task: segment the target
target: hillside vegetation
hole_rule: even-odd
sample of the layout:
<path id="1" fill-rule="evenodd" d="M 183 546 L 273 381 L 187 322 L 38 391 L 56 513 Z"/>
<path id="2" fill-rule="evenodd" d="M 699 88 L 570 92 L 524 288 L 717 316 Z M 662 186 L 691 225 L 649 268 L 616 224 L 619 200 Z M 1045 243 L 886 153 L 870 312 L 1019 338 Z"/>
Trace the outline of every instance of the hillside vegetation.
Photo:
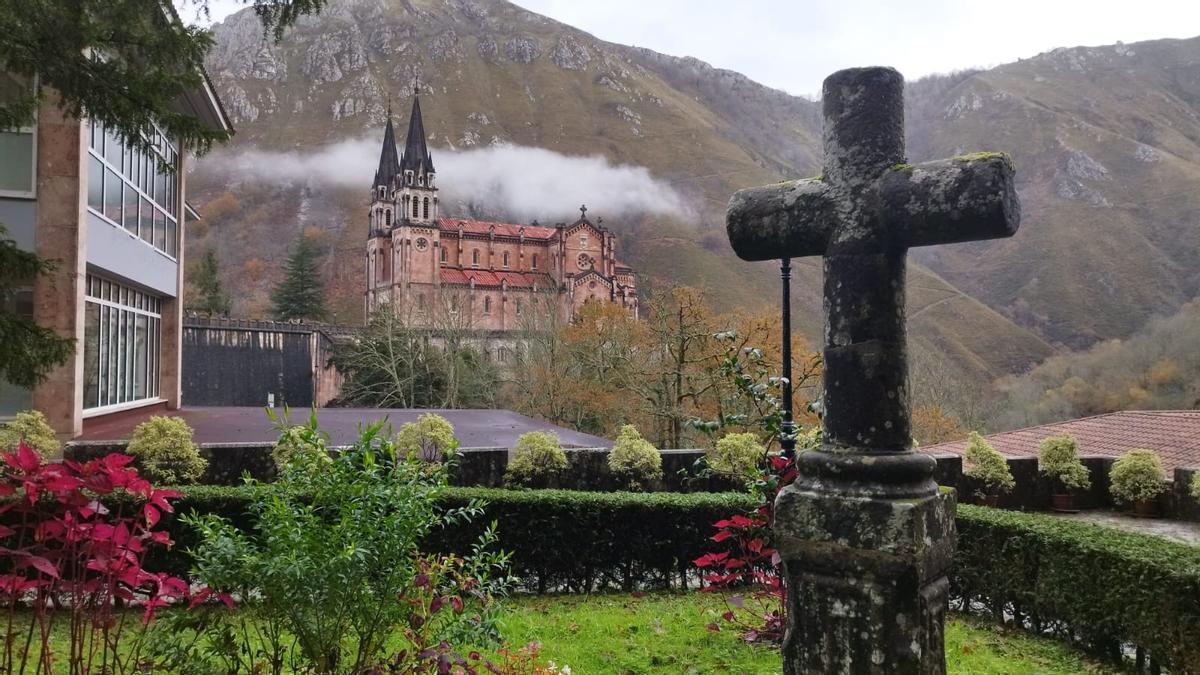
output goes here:
<path id="1" fill-rule="evenodd" d="M 686 214 L 620 217 L 618 203 L 587 203 L 619 236 L 623 259 L 637 270 L 645 290 L 682 284 L 705 289 L 718 311 L 767 308 L 778 303 L 777 265 L 743 263 L 732 254 L 723 230 L 724 207 L 734 189 L 820 172 L 819 104 L 759 85 L 744 76 L 696 61 L 610 43 L 499 0 L 336 0 L 319 16 L 306 19 L 279 44 L 264 43 L 256 20 L 249 10 L 233 15 L 215 28 L 217 43 L 208 66 L 239 131 L 228 150 L 203 159 L 190 179 L 191 193 L 203 213 L 210 202 L 238 205 L 191 232 L 191 243 L 217 249 L 228 287 L 237 288 L 233 312 L 247 316 L 262 312 L 289 242 L 308 227 L 325 230 L 325 272 L 338 322 L 362 320 L 362 263 L 365 234 L 365 188 L 338 187 L 318 180 L 263 181 L 241 171 L 235 157 L 244 150 L 315 152 L 343 140 L 380 137 L 390 95 L 397 111 L 407 113 L 414 81 L 419 83 L 426 127 L 435 159 L 452 150 L 504 144 L 544 148 L 569 156 L 600 155 L 612 163 L 647 167 L 654 179 L 676 190 L 689 205 Z M 914 343 L 946 354 L 949 366 L 976 382 L 1024 370 L 1055 352 L 1048 342 L 919 264 L 912 264 L 909 281 Z M 820 261 L 805 260 L 794 274 L 797 325 L 814 341 L 820 338 Z M 511 218 L 494 204 L 444 203 L 444 214 Z M 571 219 L 578 203 L 558 204 L 547 194 L 546 221 Z M 370 169 L 378 159 L 374 146 L 361 160 Z"/>
<path id="2" fill-rule="evenodd" d="M 1006 379 L 1000 383 L 1002 401 L 990 426 L 997 430 L 1017 428 L 1121 410 L 1138 409 L 1200 409 L 1200 308 L 1200 302 L 1192 301 L 1171 317 L 1154 319 L 1128 339 L 1102 342 L 1083 352 L 1053 357 L 1024 376 Z"/>

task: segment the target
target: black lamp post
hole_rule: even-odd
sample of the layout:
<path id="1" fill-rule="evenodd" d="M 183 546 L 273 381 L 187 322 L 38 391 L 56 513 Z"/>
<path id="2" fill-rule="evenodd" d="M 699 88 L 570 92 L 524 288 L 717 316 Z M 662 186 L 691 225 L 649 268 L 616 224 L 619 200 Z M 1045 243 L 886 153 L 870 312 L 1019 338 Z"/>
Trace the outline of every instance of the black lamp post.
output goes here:
<path id="1" fill-rule="evenodd" d="M 783 403 L 780 444 L 782 456 L 791 459 L 795 453 L 795 426 L 793 420 L 791 334 L 790 288 L 791 266 L 790 258 L 782 258 L 781 263 L 782 295 L 782 389 Z"/>

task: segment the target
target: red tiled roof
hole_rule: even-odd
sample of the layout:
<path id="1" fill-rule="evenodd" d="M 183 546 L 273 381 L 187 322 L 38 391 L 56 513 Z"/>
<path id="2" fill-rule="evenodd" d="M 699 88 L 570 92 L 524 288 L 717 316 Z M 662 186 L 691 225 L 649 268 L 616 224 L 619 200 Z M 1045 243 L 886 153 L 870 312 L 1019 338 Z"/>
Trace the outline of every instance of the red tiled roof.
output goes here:
<path id="1" fill-rule="evenodd" d="M 1003 454 L 1011 456 L 1037 456 L 1039 443 L 1047 437 L 1071 433 L 1078 442 L 1080 455 L 1117 457 L 1132 449 L 1143 448 L 1154 450 L 1160 457 L 1169 476 L 1178 468 L 1200 468 L 1200 410 L 1194 411 L 1123 411 L 994 434 L 986 437 L 989 443 Z M 966 440 L 923 447 L 923 451 L 932 454 L 945 453 L 964 454 Z"/>
<path id="2" fill-rule="evenodd" d="M 499 287 L 502 281 L 507 281 L 508 286 L 514 288 L 531 288 L 535 285 L 540 289 L 553 289 L 555 284 L 552 278 L 548 274 L 508 271 L 495 271 L 479 269 L 463 269 L 444 266 L 441 270 L 441 281 L 445 284 L 454 284 L 467 285 L 473 279 L 477 286 Z"/>
<path id="3" fill-rule="evenodd" d="M 534 239 L 543 240 L 552 238 L 558 232 L 557 228 L 540 226 L 514 224 L 465 219 L 441 218 L 437 221 L 440 231 L 456 233 L 461 225 L 465 234 L 488 235 L 493 225 L 497 236 L 519 237 L 523 227 L 526 239 Z"/>

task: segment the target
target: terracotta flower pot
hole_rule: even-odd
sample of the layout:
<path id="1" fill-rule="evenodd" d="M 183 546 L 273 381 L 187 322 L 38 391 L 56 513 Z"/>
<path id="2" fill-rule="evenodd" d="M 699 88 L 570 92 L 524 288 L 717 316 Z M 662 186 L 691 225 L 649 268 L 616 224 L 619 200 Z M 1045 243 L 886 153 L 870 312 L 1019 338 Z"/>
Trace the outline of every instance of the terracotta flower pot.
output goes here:
<path id="1" fill-rule="evenodd" d="M 1158 516 L 1158 505 L 1156 501 L 1152 500 L 1138 500 L 1133 503 L 1133 512 L 1136 518 L 1154 518 Z"/>
<path id="2" fill-rule="evenodd" d="M 1057 512 L 1068 513 L 1075 513 L 1079 511 L 1075 506 L 1075 499 L 1073 494 L 1052 494 L 1052 510 Z"/>

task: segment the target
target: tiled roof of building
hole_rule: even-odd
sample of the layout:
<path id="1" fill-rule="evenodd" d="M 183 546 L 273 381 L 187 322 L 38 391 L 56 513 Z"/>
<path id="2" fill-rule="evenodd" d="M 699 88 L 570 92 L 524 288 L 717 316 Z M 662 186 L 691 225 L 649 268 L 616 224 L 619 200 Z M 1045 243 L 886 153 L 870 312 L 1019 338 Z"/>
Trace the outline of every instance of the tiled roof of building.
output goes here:
<path id="1" fill-rule="evenodd" d="M 1200 468 L 1200 410 L 1187 411 L 1123 411 L 994 434 L 986 437 L 989 443 L 1003 454 L 1011 456 L 1036 456 L 1041 441 L 1047 437 L 1068 434 L 1074 436 L 1078 442 L 1080 455 L 1117 457 L 1132 449 L 1143 448 L 1154 450 L 1161 458 L 1169 476 L 1177 468 Z M 948 452 L 961 455 L 965 450 L 966 440 L 923 447 L 924 451 L 933 454 Z"/>
<path id="2" fill-rule="evenodd" d="M 532 225 L 523 225 L 466 219 L 448 218 L 439 218 L 438 223 L 439 229 L 443 232 L 457 233 L 461 223 L 464 233 L 470 234 L 488 235 L 493 225 L 497 236 L 519 237 L 523 227 L 525 238 L 543 240 L 549 239 L 557 234 L 558 228 Z"/>
<path id="3" fill-rule="evenodd" d="M 531 288 L 535 286 L 540 289 L 554 289 L 555 285 L 553 278 L 546 274 L 526 272 L 474 269 L 463 269 L 444 266 L 441 270 L 441 281 L 445 284 L 455 284 L 468 285 L 472 279 L 477 286 L 486 286 L 499 287 L 504 280 L 510 288 Z"/>

